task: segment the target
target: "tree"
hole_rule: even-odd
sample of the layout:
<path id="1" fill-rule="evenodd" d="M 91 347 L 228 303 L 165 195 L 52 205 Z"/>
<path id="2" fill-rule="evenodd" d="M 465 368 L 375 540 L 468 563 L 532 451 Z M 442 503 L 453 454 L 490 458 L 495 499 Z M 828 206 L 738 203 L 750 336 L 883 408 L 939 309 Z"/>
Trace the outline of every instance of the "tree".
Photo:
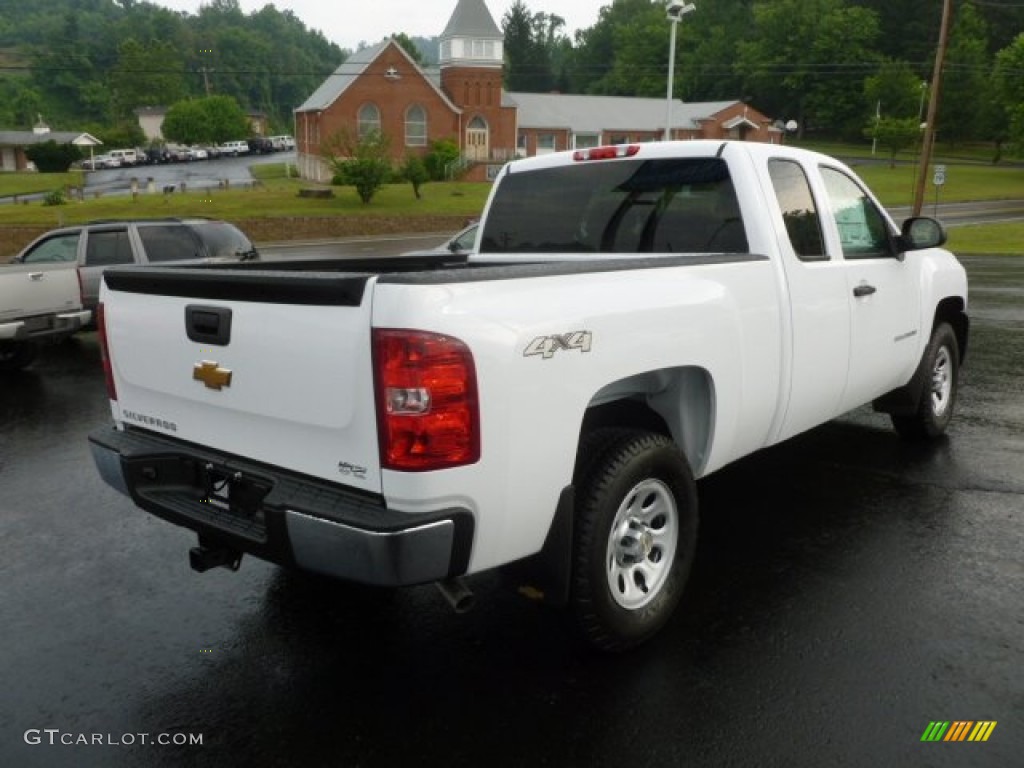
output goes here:
<path id="1" fill-rule="evenodd" d="M 79 149 L 70 143 L 58 144 L 54 139 L 31 146 L 26 151 L 26 157 L 34 163 L 40 172 L 66 172 L 72 163 L 82 157 Z"/>
<path id="2" fill-rule="evenodd" d="M 157 104 L 172 104 L 180 100 L 185 94 L 183 74 L 184 70 L 183 61 L 172 44 L 164 41 L 154 41 L 144 44 L 129 37 L 118 45 L 118 61 L 110 75 L 110 85 L 115 119 L 126 119 L 131 117 L 135 108 Z"/>
<path id="3" fill-rule="evenodd" d="M 990 58 L 987 53 L 988 32 L 984 20 L 969 2 L 960 7 L 951 31 L 943 77 L 942 98 L 937 124 L 937 128 L 944 140 L 954 145 L 972 138 L 979 138 L 977 115 L 982 111 L 990 73 Z"/>
<path id="4" fill-rule="evenodd" d="M 379 132 L 372 131 L 357 140 L 346 130 L 341 130 L 330 137 L 321 148 L 321 153 L 328 158 L 335 175 L 336 183 L 347 186 L 354 186 L 363 204 L 369 204 L 377 192 L 388 180 L 392 172 L 390 156 L 390 143 L 387 137 Z"/>
<path id="5" fill-rule="evenodd" d="M 560 55 L 565 38 L 561 31 L 566 23 L 562 17 L 544 12 L 532 13 L 522 0 L 517 0 L 503 16 L 503 27 L 507 65 L 506 86 L 510 91 L 546 92 L 555 87 L 556 79 L 553 63 Z"/>
<path id="6" fill-rule="evenodd" d="M 997 54 L 993 80 L 998 100 L 1002 105 L 1007 134 L 1011 142 L 1024 152 L 1024 32 L 1009 45 Z"/>
<path id="7" fill-rule="evenodd" d="M 864 86 L 865 102 L 872 112 L 880 105 L 881 112 L 891 117 L 903 118 L 917 116 L 919 124 L 923 116 L 923 106 L 928 84 L 918 76 L 906 61 L 887 59 L 881 63 L 875 74 L 866 78 Z"/>
<path id="8" fill-rule="evenodd" d="M 406 33 L 395 33 L 391 35 L 395 41 L 413 60 L 416 64 L 422 68 L 426 66 L 423 56 L 416 44 Z"/>
<path id="9" fill-rule="evenodd" d="M 204 98 L 177 102 L 169 108 L 163 122 L 162 131 L 165 137 L 173 141 L 188 145 L 199 144 L 219 143 L 248 135 L 250 131 L 247 117 L 235 99 L 229 96 L 217 95 Z"/>
<path id="10" fill-rule="evenodd" d="M 419 155 L 413 154 L 408 154 L 400 170 L 401 177 L 412 185 L 415 197 L 421 200 L 421 187 L 430 180 L 430 175 L 423 160 Z"/>
<path id="11" fill-rule="evenodd" d="M 877 120 L 872 120 L 871 124 L 864 129 L 864 136 L 877 140 L 879 144 L 890 151 L 890 168 L 894 168 L 896 155 L 900 151 L 914 144 L 920 133 L 920 122 L 915 118 L 904 118 L 884 117 Z"/>
<path id="12" fill-rule="evenodd" d="M 460 151 L 457 143 L 451 139 L 439 139 L 431 142 L 429 151 L 424 158 L 424 164 L 432 181 L 443 181 L 447 179 L 448 169 L 460 159 Z"/>
<path id="13" fill-rule="evenodd" d="M 802 133 L 807 127 L 839 133 L 854 126 L 859 134 L 864 112 L 861 90 L 849 88 L 850 79 L 873 72 L 879 58 L 873 48 L 879 33 L 876 13 L 865 8 L 848 6 L 841 0 L 758 0 L 754 3 L 751 38 L 738 43 L 738 68 L 745 76 L 746 92 L 757 94 L 758 107 L 771 113 L 797 119 Z"/>

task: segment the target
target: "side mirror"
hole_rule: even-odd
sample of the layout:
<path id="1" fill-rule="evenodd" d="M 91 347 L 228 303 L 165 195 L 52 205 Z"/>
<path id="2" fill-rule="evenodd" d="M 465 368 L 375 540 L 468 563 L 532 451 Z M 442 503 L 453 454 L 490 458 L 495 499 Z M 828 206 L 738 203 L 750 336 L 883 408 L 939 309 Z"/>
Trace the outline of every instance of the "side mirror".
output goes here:
<path id="1" fill-rule="evenodd" d="M 947 242 L 947 234 L 945 228 L 938 220 L 928 217 L 912 217 L 903 222 L 899 243 L 902 250 L 909 251 L 940 247 Z"/>

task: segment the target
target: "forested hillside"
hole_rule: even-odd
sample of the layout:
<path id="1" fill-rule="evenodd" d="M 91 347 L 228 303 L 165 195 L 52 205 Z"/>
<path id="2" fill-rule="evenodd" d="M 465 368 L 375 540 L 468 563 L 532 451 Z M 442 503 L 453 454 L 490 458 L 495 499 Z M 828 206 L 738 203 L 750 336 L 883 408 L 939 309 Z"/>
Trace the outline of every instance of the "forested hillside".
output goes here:
<path id="1" fill-rule="evenodd" d="M 299 18 L 270 4 L 257 12 L 245 14 L 235 0 L 210 0 L 195 14 L 179 13 L 134 0 L 0 0 L 0 128 L 29 128 L 39 113 L 55 128 L 110 127 L 133 120 L 133 109 L 211 93 L 233 96 L 244 108 L 266 111 L 275 127 L 289 129 L 292 112 L 349 54 L 305 26 Z M 886 120 L 919 121 L 924 111 L 939 32 L 942 2 L 933 0 L 697 0 L 697 10 L 684 16 L 677 29 L 676 96 L 691 101 L 741 98 L 778 119 L 798 121 L 801 129 L 838 137 L 860 137 L 877 112 Z M 614 0 L 601 7 L 594 24 L 570 37 L 561 18 L 517 0 L 499 21 L 505 33 L 508 90 L 650 96 L 664 96 L 670 31 L 662 0 Z M 941 142 L 1024 140 L 1024 0 L 955 0 L 939 127 Z M 396 28 L 404 44 L 416 46 L 430 64 L 437 40 L 409 40 Z M 438 28 L 442 28 L 455 2 L 437 2 Z M 494 0 L 488 4 L 495 13 L 503 5 Z"/>
<path id="2" fill-rule="evenodd" d="M 678 27 L 675 95 L 689 101 L 741 98 L 776 118 L 797 120 L 801 128 L 837 137 L 860 137 L 878 109 L 884 119 L 918 120 L 924 109 L 922 81 L 930 82 L 939 35 L 943 2 L 934 0 L 696 0 L 696 10 L 684 16 Z M 656 96 L 665 94 L 670 25 L 663 2 L 648 0 L 617 0 L 602 7 L 596 24 L 569 38 L 559 17 L 531 9 L 527 0 L 518 0 L 502 18 L 508 66 L 505 83 L 513 90 Z M 939 127 L 941 142 L 1024 140 L 1024 0 L 954 0 Z"/>
<path id="3" fill-rule="evenodd" d="M 211 93 L 234 96 L 244 108 L 267 112 L 274 125 L 291 129 L 291 113 L 344 59 L 347 53 L 305 25 L 289 11 L 280 12 L 270 3 L 257 13 L 245 14 L 234 0 L 214 0 L 202 6 L 197 14 L 184 14 L 135 0 L 0 0 L 0 128 L 27 130 L 41 113 L 53 128 L 78 128 L 92 124 L 107 126 L 134 120 L 133 109 L 145 106 L 167 106 L 183 98 Z"/>

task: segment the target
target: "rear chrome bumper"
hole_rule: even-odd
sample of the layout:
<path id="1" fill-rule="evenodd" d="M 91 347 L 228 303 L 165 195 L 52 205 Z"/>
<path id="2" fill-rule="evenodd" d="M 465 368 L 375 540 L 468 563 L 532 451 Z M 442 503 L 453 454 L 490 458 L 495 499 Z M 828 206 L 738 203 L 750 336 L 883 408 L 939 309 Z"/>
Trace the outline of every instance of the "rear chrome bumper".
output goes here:
<path id="1" fill-rule="evenodd" d="M 377 586 L 405 586 L 447 579 L 466 573 L 473 537 L 473 519 L 468 511 L 454 508 L 416 516 L 388 509 L 381 498 L 357 493 L 341 486 L 199 448 L 181 441 L 136 429 L 120 430 L 105 428 L 88 437 L 95 464 L 103 480 L 152 514 L 197 532 L 203 539 L 274 562 L 342 579 Z M 212 478 L 231 478 L 242 501 L 209 493 Z"/>
<path id="2" fill-rule="evenodd" d="M 24 341 L 39 340 L 51 337 L 69 336 L 81 329 L 90 322 L 92 315 L 91 310 L 80 310 L 35 318 L 27 318 L 5 323 L 0 323 L 0 340 L 9 341 Z"/>

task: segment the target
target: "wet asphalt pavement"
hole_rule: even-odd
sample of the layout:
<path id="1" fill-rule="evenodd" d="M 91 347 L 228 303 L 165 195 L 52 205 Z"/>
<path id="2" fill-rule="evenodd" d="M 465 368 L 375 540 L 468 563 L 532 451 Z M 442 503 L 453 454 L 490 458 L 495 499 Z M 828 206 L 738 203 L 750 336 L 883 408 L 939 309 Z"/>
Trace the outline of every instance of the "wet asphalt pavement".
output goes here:
<path id="1" fill-rule="evenodd" d="M 193 535 L 146 515 L 100 481 L 87 454 L 86 433 L 110 419 L 93 333 L 47 351 L 33 369 L 0 381 L 0 766 L 682 766 L 1021 766 L 1024 725 L 1024 258 L 965 258 L 972 281 L 972 335 L 957 414 L 947 439 L 927 448 L 900 442 L 884 418 L 864 409 L 724 470 L 701 483 L 702 537 L 689 591 L 670 625 L 653 643 L 622 657 L 599 656 L 577 646 L 558 612 L 525 601 L 501 575 L 477 578 L 478 608 L 465 616 L 454 616 L 432 587 L 372 596 L 246 558 L 239 572 L 193 573 L 186 562 Z M 998 721 L 986 743 L 921 743 L 922 733 L 933 720 Z M 202 746 L 145 744 L 200 736 Z"/>

